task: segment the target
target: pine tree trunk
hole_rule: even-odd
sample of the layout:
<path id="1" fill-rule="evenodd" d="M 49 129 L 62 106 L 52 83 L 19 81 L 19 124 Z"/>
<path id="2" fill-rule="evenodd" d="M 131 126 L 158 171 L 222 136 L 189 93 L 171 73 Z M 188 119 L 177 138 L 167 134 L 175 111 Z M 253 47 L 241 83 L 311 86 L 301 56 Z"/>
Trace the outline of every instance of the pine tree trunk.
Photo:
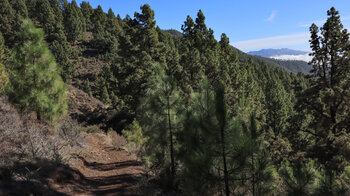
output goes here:
<path id="1" fill-rule="evenodd" d="M 222 155 L 224 167 L 224 176 L 225 186 L 225 190 L 226 196 L 229 196 L 230 195 L 229 186 L 228 173 L 226 160 L 226 156 L 225 152 L 226 152 L 225 148 L 224 131 L 224 127 L 221 127 L 221 139 Z"/>
<path id="2" fill-rule="evenodd" d="M 171 122 L 170 105 L 169 97 L 167 97 L 167 105 L 168 121 L 170 140 L 170 148 L 171 164 L 172 179 L 172 183 L 174 182 L 175 176 L 175 165 L 174 160 L 173 143 L 173 134 Z"/>
<path id="3" fill-rule="evenodd" d="M 256 190 L 255 185 L 255 177 L 254 162 L 254 153 L 252 153 L 251 162 L 252 160 L 252 173 L 253 171 L 252 180 L 252 192 L 253 196 L 257 195 L 256 194 L 255 188 Z"/>

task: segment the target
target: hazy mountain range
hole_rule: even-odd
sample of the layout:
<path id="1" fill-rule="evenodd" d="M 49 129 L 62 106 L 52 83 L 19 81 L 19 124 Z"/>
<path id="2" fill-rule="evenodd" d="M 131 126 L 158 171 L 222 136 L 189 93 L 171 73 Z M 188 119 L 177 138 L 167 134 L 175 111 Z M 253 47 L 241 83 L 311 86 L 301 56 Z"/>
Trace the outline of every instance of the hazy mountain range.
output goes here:
<path id="1" fill-rule="evenodd" d="M 263 57 L 276 59 L 283 60 L 295 60 L 308 62 L 311 61 L 312 57 L 308 55 L 310 54 L 309 53 L 304 51 L 295 50 L 284 48 L 280 49 L 264 49 L 257 51 L 252 51 L 247 53 L 249 54 Z"/>

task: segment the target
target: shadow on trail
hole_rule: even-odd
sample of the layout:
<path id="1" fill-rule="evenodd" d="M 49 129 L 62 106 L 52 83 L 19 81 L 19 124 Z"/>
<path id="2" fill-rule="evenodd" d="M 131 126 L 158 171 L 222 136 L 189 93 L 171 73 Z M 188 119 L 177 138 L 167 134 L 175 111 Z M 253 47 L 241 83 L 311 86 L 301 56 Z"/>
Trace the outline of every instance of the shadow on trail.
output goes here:
<path id="1" fill-rule="evenodd" d="M 93 184 L 94 184 L 96 189 L 91 191 L 93 193 L 97 195 L 124 195 L 122 194 L 129 195 L 138 195 L 135 193 L 128 193 L 134 184 L 135 185 L 137 182 L 139 180 L 132 175 L 130 174 L 124 174 L 122 175 L 118 175 L 105 177 L 101 177 L 89 178 L 88 181 Z"/>
<path id="2" fill-rule="evenodd" d="M 92 177 L 84 177 L 82 182 L 84 187 L 89 187 L 87 191 L 95 195 L 141 195 L 136 193 L 135 189 L 134 191 L 132 186 L 136 185 L 140 178 L 132 174 L 121 174 L 119 175 L 104 176 Z M 84 166 L 92 170 L 100 171 L 105 172 L 103 171 L 108 171 L 121 169 L 129 167 L 136 167 L 141 165 L 141 162 L 137 161 L 127 161 L 111 163 L 106 163 L 90 162 L 86 161 L 83 157 L 79 156 L 75 157 L 79 159 L 84 162 Z"/>
<path id="3" fill-rule="evenodd" d="M 54 182 L 57 183 L 65 181 L 66 182 L 70 182 L 75 181 L 75 178 L 80 179 L 79 172 L 65 165 L 56 163 L 48 160 L 42 159 L 36 159 L 35 161 L 29 162 L 24 161 L 22 162 L 14 162 L 14 164 L 10 166 L 4 167 L 0 167 L 0 195 L 9 195 L 13 196 L 18 195 L 45 195 L 60 196 L 64 196 L 67 194 L 61 193 L 51 186 L 50 182 Z"/>
<path id="4" fill-rule="evenodd" d="M 140 195 L 132 187 L 137 184 L 139 178 L 132 174 L 125 174 L 108 176 L 92 177 L 86 177 L 78 170 L 62 164 L 55 164 L 46 160 L 39 160 L 34 163 L 30 162 L 16 162 L 13 167 L 0 168 L 0 195 L 50 195 L 59 196 L 74 195 L 77 193 L 81 193 L 91 195 L 129 195 Z M 127 161 L 123 162 L 106 164 L 93 162 L 93 163 L 87 162 L 84 158 L 80 157 L 88 168 L 99 171 L 106 171 L 128 167 L 139 166 L 140 163 L 136 161 Z M 69 187 L 70 193 L 67 194 L 61 193 L 52 186 L 52 184 L 58 184 L 64 187 Z M 18 178 L 18 176 L 23 176 L 22 178 Z"/>
<path id="5" fill-rule="evenodd" d="M 81 159 L 86 167 L 93 170 L 104 171 L 114 170 L 119 169 L 130 167 L 134 167 L 141 166 L 141 163 L 138 161 L 133 160 L 131 161 L 127 161 L 111 163 L 105 163 L 89 162 L 84 159 L 85 158 L 79 157 L 77 158 Z"/>

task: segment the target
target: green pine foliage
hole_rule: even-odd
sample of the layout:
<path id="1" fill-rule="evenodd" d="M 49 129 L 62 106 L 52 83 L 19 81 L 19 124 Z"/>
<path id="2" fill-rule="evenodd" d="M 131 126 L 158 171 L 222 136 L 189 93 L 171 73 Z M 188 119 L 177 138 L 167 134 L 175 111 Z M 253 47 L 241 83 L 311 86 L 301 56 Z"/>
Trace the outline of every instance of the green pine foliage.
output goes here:
<path id="1" fill-rule="evenodd" d="M 292 164 L 287 161 L 282 164 L 282 165 L 279 171 L 279 173 L 282 179 L 285 193 L 288 195 L 292 196 L 303 195 L 313 195 L 314 190 L 317 185 L 317 181 L 318 173 L 315 167 L 314 161 L 309 161 L 305 163 L 298 161 Z"/>
<path id="2" fill-rule="evenodd" d="M 227 108 L 224 99 L 224 89 L 220 88 L 214 91 L 206 79 L 201 84 L 199 93 L 195 93 L 192 98 L 193 106 L 188 112 L 181 138 L 183 145 L 182 144 L 181 158 L 184 167 L 183 172 L 185 182 L 183 188 L 185 192 L 189 194 L 198 191 L 202 194 L 207 195 L 211 195 L 218 191 L 228 195 L 238 187 L 236 183 L 239 179 L 238 177 L 246 162 L 249 154 L 249 144 L 250 142 L 248 134 L 244 133 L 242 125 L 243 122 L 238 118 L 229 118 Z"/>
<path id="3" fill-rule="evenodd" d="M 0 91 L 7 93 L 11 101 L 24 112 L 36 112 L 41 120 L 53 121 L 67 111 L 67 97 L 64 82 L 80 88 L 104 102 L 110 110 L 116 111 L 115 122 L 106 125 L 122 132 L 137 149 L 140 157 L 150 171 L 151 177 L 165 189 L 170 189 L 184 195 L 349 195 L 350 109 L 349 32 L 342 26 L 338 11 L 332 8 L 327 12 L 328 19 L 321 28 L 314 25 L 310 27 L 313 61 L 311 74 L 294 74 L 279 68 L 278 62 L 248 55 L 231 46 L 228 36 L 223 33 L 218 41 L 214 36 L 214 30 L 208 27 L 204 13 L 200 9 L 194 18 L 186 17 L 180 33 L 175 30 L 166 31 L 157 26 L 154 10 L 147 4 L 140 6 L 140 12 L 135 13 L 133 19 L 128 15 L 122 18 L 110 8 L 106 14 L 100 5 L 94 9 L 86 0 L 78 6 L 76 1 L 58 0 L 1 0 L 0 5 L 0 78 Z M 288 62 L 289 70 L 298 66 L 298 62 Z M 27 20 L 21 21 L 29 17 L 33 23 Z"/>
<path id="4" fill-rule="evenodd" d="M 107 86 L 104 86 L 102 92 L 101 96 L 102 102 L 108 105 L 111 104 L 111 100 L 109 96 L 109 93 L 106 87 Z"/>
<path id="5" fill-rule="evenodd" d="M 8 79 L 9 81 L 7 74 L 4 64 L 5 56 L 5 41 L 1 33 L 0 34 L 0 93 L 2 93 L 5 89 L 5 87 L 8 83 Z"/>
<path id="6" fill-rule="evenodd" d="M 165 75 L 164 68 L 160 65 L 155 65 L 154 68 L 157 74 L 152 78 L 148 84 L 150 88 L 147 89 L 146 96 L 141 102 L 141 106 L 137 112 L 140 113 L 139 121 L 143 131 L 143 135 L 146 139 L 144 146 L 145 159 L 151 162 L 150 168 L 156 169 L 156 172 L 163 176 L 167 186 L 174 187 L 176 182 L 178 160 L 177 156 L 178 150 L 177 136 L 180 130 L 182 117 L 181 113 L 183 109 L 182 99 L 179 95 L 176 83 L 172 77 Z"/>
<path id="7" fill-rule="evenodd" d="M 265 143 L 264 142 L 264 134 L 263 129 L 259 128 L 258 123 L 254 116 L 255 115 L 251 115 L 248 125 L 244 125 L 245 132 L 250 134 L 250 143 L 249 156 L 247 160 L 247 164 L 248 172 L 241 174 L 243 179 L 249 179 L 250 186 L 247 187 L 246 185 L 241 188 L 247 188 L 247 192 L 254 196 L 257 195 L 270 195 L 278 193 L 274 190 L 275 186 L 277 173 L 271 161 L 270 155 Z"/>
<path id="8" fill-rule="evenodd" d="M 128 141 L 128 143 L 142 150 L 142 146 L 147 142 L 146 139 L 143 134 L 142 129 L 140 125 L 136 119 L 133 120 L 133 121 L 126 130 L 122 130 L 122 133 L 127 137 Z"/>
<path id="9" fill-rule="evenodd" d="M 85 85 L 86 89 L 85 90 L 91 98 L 92 97 L 93 97 L 91 88 L 89 79 L 87 79 Z"/>
<path id="10" fill-rule="evenodd" d="M 276 79 L 277 76 L 272 76 L 271 80 L 269 80 L 267 84 L 266 95 L 267 105 L 266 103 L 267 117 L 267 126 L 272 129 L 273 132 L 276 136 L 286 131 L 288 117 L 292 112 L 292 105 L 291 101 L 290 96 L 286 91 L 283 86 L 283 85 L 280 80 Z"/>
<path id="11" fill-rule="evenodd" d="M 67 112 L 67 102 L 66 87 L 59 74 L 59 70 L 53 56 L 49 50 L 44 38 L 44 32 L 40 29 L 36 29 L 30 20 L 25 20 L 22 26 L 22 30 L 19 35 L 19 36 L 22 41 L 16 46 L 15 53 L 15 57 L 11 61 L 9 78 L 10 80 L 10 89 L 8 93 L 10 100 L 24 112 L 30 112 L 35 111 L 39 119 L 53 121 Z"/>
<path id="12" fill-rule="evenodd" d="M 2 93 L 5 89 L 5 88 L 8 83 L 8 79 L 9 80 L 6 72 L 5 67 L 4 65 L 0 63 L 0 93 Z"/>
<path id="13" fill-rule="evenodd" d="M 71 49 L 67 42 L 68 41 L 60 42 L 56 40 L 55 41 L 54 40 L 50 46 L 50 49 L 55 58 L 56 61 L 62 71 L 61 70 L 61 75 L 64 81 L 68 83 L 70 79 L 72 79 L 74 72 L 75 71 L 74 66 L 70 59 L 71 54 L 70 53 Z"/>
<path id="14" fill-rule="evenodd" d="M 91 18 L 94 12 L 93 8 L 92 7 L 89 2 L 84 1 L 80 4 L 82 15 L 84 16 L 86 24 L 86 28 L 87 30 L 91 30 L 92 27 L 92 25 L 93 27 Z"/>
<path id="15" fill-rule="evenodd" d="M 64 27 L 67 38 L 68 41 L 73 43 L 81 36 L 84 31 L 85 25 L 85 21 L 81 18 L 82 16 L 82 14 L 75 1 L 76 0 L 74 0 L 69 4 L 67 6 L 64 10 Z"/>
<path id="16" fill-rule="evenodd" d="M 313 57 L 311 64 L 313 66 L 311 78 L 309 80 L 310 84 L 299 97 L 299 102 L 300 106 L 298 112 L 304 111 L 312 117 L 308 125 L 302 131 L 312 135 L 312 143 L 308 146 L 309 150 L 308 153 L 310 157 L 317 158 L 320 164 L 324 165 L 328 175 L 334 172 L 342 172 L 344 168 L 350 160 L 348 155 L 342 153 L 349 149 L 349 145 L 337 145 L 338 141 L 348 137 L 350 127 L 348 115 L 350 107 L 348 100 L 349 95 L 349 71 L 349 54 L 350 49 L 349 34 L 340 21 L 339 12 L 332 7 L 327 13 L 328 17 L 327 21 L 320 30 L 314 23 L 310 28 L 311 38 L 310 43 L 312 51 Z"/>
<path id="17" fill-rule="evenodd" d="M 28 12 L 27 7 L 24 0 L 18 0 L 14 1 L 10 1 L 13 11 L 14 9 L 15 14 L 21 16 L 23 20 L 24 19 L 28 17 Z"/>
<path id="18" fill-rule="evenodd" d="M 37 0 L 35 6 L 35 10 L 36 16 L 35 18 L 40 22 L 45 33 L 46 39 L 49 43 L 56 41 L 62 43 L 66 42 L 66 37 L 63 30 L 62 22 L 62 18 L 56 16 L 62 15 L 62 11 L 61 11 L 56 9 L 59 9 L 55 7 L 52 8 L 48 0 Z"/>
<path id="19" fill-rule="evenodd" d="M 15 30 L 13 26 L 15 21 L 15 12 L 10 4 L 8 0 L 4 0 L 0 2 L 0 31 L 1 31 L 4 38 L 5 38 L 6 42 L 7 45 L 11 45 L 13 42 L 15 38 Z"/>

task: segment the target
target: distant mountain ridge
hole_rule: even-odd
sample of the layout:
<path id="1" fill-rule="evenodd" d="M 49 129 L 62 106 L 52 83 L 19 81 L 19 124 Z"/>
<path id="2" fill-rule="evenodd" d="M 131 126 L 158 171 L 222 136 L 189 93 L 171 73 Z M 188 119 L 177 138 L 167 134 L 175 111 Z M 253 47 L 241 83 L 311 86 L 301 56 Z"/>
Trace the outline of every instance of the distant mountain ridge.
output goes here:
<path id="1" fill-rule="evenodd" d="M 254 55 L 246 53 L 245 53 L 234 47 L 233 47 L 237 52 L 239 58 L 241 62 L 245 62 L 249 59 L 250 59 L 260 64 L 262 63 L 266 63 L 266 64 L 271 66 L 283 68 L 289 72 L 292 72 L 296 74 L 300 72 L 305 74 L 309 74 L 312 67 L 306 62 L 305 61 L 295 60 L 281 60 L 272 58 L 264 57 L 258 55 Z M 306 55 L 308 54 L 303 54 Z"/>
<path id="2" fill-rule="evenodd" d="M 264 49 L 257 51 L 251 51 L 247 53 L 247 54 L 259 56 L 263 57 L 270 58 L 274 56 L 287 55 L 304 55 L 308 54 L 308 52 L 296 50 L 294 50 L 286 48 L 281 48 L 283 49 Z"/>
<path id="3" fill-rule="evenodd" d="M 251 59 L 256 62 L 260 64 L 261 63 L 265 63 L 270 66 L 283 68 L 289 72 L 292 72 L 296 74 L 300 72 L 307 74 L 310 72 L 311 68 L 312 67 L 307 64 L 307 62 L 299 60 L 285 60 L 275 59 L 274 56 L 291 55 L 306 55 L 309 53 L 308 52 L 293 50 L 285 48 L 279 49 L 265 49 L 258 51 L 254 51 L 246 53 L 243 52 L 236 48 L 232 46 L 233 49 L 237 52 L 240 62 L 245 62 L 249 60 L 247 59 Z M 174 36 L 178 38 L 182 38 L 183 34 L 177 30 L 173 29 L 162 30 Z"/>
<path id="4" fill-rule="evenodd" d="M 247 53 L 247 54 L 252 55 L 258 58 L 262 58 L 266 61 L 267 61 L 276 66 L 281 67 L 289 71 L 296 73 L 301 72 L 306 74 L 310 73 L 311 68 L 312 67 L 308 65 L 309 60 L 310 62 L 312 58 L 313 57 L 309 56 L 308 52 L 298 50 L 294 50 L 286 48 L 281 48 L 283 49 L 264 49 L 257 51 L 252 51 Z"/>
<path id="5" fill-rule="evenodd" d="M 166 29 L 168 30 L 164 30 L 164 31 L 169 33 L 176 37 L 180 38 L 183 37 L 183 34 L 179 31 L 175 29 Z"/>

